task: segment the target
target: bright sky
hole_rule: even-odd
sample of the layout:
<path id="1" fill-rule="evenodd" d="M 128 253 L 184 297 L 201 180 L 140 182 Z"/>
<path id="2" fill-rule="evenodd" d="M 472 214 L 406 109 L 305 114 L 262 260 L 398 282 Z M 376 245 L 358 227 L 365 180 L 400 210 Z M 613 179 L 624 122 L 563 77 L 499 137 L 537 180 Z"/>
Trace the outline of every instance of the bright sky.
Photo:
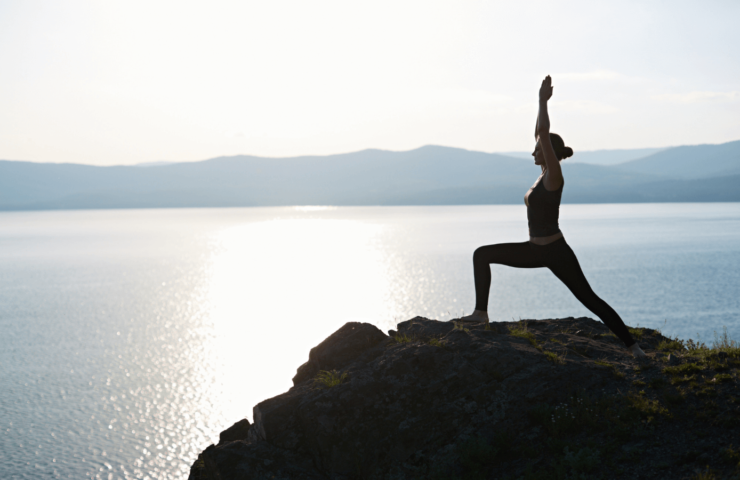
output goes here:
<path id="1" fill-rule="evenodd" d="M 373 148 L 406 150 L 432 143 L 488 152 L 531 149 L 539 84 L 550 73 L 555 87 L 551 110 L 552 127 L 576 150 L 654 147 L 740 140 L 740 3 L 736 1 L 445 1 L 232 1 L 24 1 L 0 0 L 0 159 L 105 164 L 200 160 L 221 155 L 248 154 L 266 156 L 319 155 Z"/>

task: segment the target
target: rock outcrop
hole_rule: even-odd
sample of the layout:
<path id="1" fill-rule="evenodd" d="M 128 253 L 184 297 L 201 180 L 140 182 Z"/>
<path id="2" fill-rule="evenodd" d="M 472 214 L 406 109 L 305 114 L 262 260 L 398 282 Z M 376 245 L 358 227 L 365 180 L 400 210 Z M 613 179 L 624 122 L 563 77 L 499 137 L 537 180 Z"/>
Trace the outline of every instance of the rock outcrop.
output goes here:
<path id="1" fill-rule="evenodd" d="M 684 373 L 695 374 L 711 368 L 711 353 L 700 364 L 685 358 L 686 347 L 677 342 L 666 374 L 666 356 L 655 351 L 659 346 L 667 351 L 671 340 L 648 328 L 634 331 L 651 359 L 639 365 L 603 324 L 587 318 L 513 322 L 485 325 L 435 321 L 418 317 L 400 324 L 389 336 L 370 324 L 348 323 L 310 351 L 308 362 L 298 368 L 291 390 L 254 406 L 254 424 L 242 420 L 221 434 L 219 445 L 206 448 L 191 469 L 190 480 L 273 479 L 426 478 L 520 478 L 580 478 L 592 474 L 606 478 L 637 478 L 627 474 L 639 473 L 641 478 L 677 478 L 697 467 L 690 459 L 677 467 L 670 451 L 663 464 L 632 471 L 635 453 L 657 433 L 656 426 L 670 430 L 678 414 L 667 407 L 671 397 L 682 409 L 696 400 L 681 389 L 681 381 L 670 386 L 682 365 L 697 364 Z M 737 389 L 737 355 L 717 355 L 715 370 L 736 372 L 721 379 L 710 397 L 717 406 L 717 395 Z M 721 454 L 719 446 L 713 457 L 734 458 L 731 442 L 740 447 L 738 433 L 727 426 L 740 424 L 740 411 L 724 401 L 725 425 L 717 427 L 729 437 Z M 535 476 L 538 472 L 556 472 L 549 476 Z"/>

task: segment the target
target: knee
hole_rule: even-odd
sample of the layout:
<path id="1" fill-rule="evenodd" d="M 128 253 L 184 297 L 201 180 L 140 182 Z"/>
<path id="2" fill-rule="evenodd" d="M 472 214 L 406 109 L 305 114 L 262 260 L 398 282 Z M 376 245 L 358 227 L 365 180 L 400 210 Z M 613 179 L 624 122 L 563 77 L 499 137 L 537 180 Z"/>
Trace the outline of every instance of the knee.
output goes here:
<path id="1" fill-rule="evenodd" d="M 474 264 L 478 264 L 487 263 L 486 260 L 485 247 L 478 247 L 474 252 L 473 256 L 473 260 Z"/>

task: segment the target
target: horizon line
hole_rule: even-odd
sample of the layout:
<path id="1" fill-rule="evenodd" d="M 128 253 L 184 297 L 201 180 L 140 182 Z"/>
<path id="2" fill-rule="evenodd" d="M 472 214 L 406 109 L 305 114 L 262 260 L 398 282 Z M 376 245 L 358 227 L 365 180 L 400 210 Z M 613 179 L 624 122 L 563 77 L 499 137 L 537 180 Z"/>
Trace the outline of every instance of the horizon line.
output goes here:
<path id="1" fill-rule="evenodd" d="M 276 160 L 302 158 L 321 158 L 358 153 L 369 151 L 376 151 L 394 153 L 405 153 L 431 147 L 443 148 L 495 155 L 507 156 L 507 154 L 528 154 L 530 151 L 513 151 L 515 150 L 490 152 L 479 150 L 474 150 L 465 148 L 433 144 L 428 144 L 406 150 L 394 150 L 370 147 L 358 150 L 322 155 L 300 155 L 276 157 L 247 154 L 221 155 L 203 159 L 193 160 L 159 160 L 128 164 L 100 165 L 86 163 L 64 162 L 42 162 L 31 160 L 18 160 L 0 159 L 0 162 L 32 163 L 42 165 L 76 165 L 106 168 L 115 167 L 151 167 L 187 163 L 195 163 L 208 161 L 221 158 L 250 157 Z M 655 147 L 623 148 L 582 150 L 576 151 L 574 155 L 578 153 L 586 153 L 610 151 L 651 150 L 665 150 L 682 147 L 711 146 L 723 145 L 740 141 L 740 139 L 717 143 L 704 143 Z"/>

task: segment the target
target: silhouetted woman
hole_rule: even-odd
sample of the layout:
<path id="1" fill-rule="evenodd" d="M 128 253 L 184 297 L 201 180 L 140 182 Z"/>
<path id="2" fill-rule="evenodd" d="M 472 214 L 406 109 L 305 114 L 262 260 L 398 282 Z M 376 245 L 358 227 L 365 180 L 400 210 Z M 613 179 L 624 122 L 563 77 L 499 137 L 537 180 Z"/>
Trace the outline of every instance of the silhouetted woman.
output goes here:
<path id="1" fill-rule="evenodd" d="M 490 264 L 499 264 L 519 268 L 548 268 L 563 282 L 583 305 L 600 318 L 615 335 L 623 341 L 635 357 L 644 358 L 645 354 L 636 343 L 618 314 L 604 301 L 593 292 L 581 269 L 575 254 L 566 242 L 558 226 L 559 208 L 564 183 L 560 161 L 573 155 L 572 149 L 565 146 L 561 137 L 550 132 L 547 102 L 552 95 L 551 77 L 547 76 L 543 81 L 539 94 L 539 111 L 535 134 L 537 142 L 533 155 L 535 163 L 541 167 L 542 173 L 524 197 L 527 210 L 530 238 L 528 242 L 490 245 L 478 248 L 473 256 L 476 297 L 475 312 L 461 320 L 489 322 L 487 310 L 491 277 Z"/>

